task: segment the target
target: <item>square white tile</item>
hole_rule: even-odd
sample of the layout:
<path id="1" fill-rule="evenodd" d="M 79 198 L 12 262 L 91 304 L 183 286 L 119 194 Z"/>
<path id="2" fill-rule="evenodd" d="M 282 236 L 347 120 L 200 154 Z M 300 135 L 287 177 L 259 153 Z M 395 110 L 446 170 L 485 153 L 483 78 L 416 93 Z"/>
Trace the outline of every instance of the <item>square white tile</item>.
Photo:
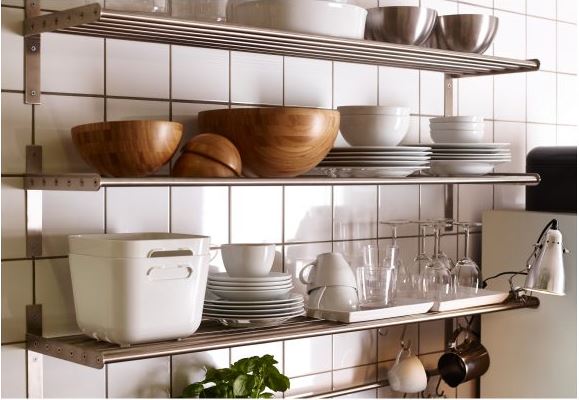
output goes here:
<path id="1" fill-rule="evenodd" d="M 217 245 L 228 242 L 229 238 L 229 191 L 227 187 L 173 187 L 171 190 L 171 231 L 177 233 L 184 233 L 211 236 L 211 244 Z"/>
<path id="2" fill-rule="evenodd" d="M 111 364 L 107 366 L 108 370 L 108 385 L 107 398 L 170 398 L 170 357 L 159 357 L 155 358 Z"/>
<path id="3" fill-rule="evenodd" d="M 1 368 L 3 372 L 1 375 L 1 398 L 27 398 L 26 357 L 26 350 L 24 344 L 17 344 L 15 345 L 3 345 L 1 348 Z"/>
<path id="4" fill-rule="evenodd" d="M 525 74 L 510 74 L 506 75 L 498 75 L 494 76 L 494 118 L 498 120 L 517 121 L 525 122 L 526 114 L 526 78 Z"/>
<path id="5" fill-rule="evenodd" d="M 328 335 L 317 337 L 284 341 L 284 374 L 289 377 L 294 377 L 313 374 L 330 371 L 332 370 L 332 337 Z"/>
<path id="6" fill-rule="evenodd" d="M 1 12 L 1 21 L 2 25 L 1 38 L 1 56 L 3 61 L 1 75 L 2 89 L 20 90 L 24 90 L 24 42 L 22 36 L 22 26 L 24 19 L 24 10 L 2 7 Z M 4 103 L 4 92 L 2 102 Z M 22 95 L 18 95 L 22 100 Z"/>
<path id="7" fill-rule="evenodd" d="M 493 209 L 493 185 L 458 185 L 459 197 L 459 207 L 458 220 L 468 222 L 482 222 L 482 212 Z"/>
<path id="8" fill-rule="evenodd" d="M 235 347 L 232 346 L 230 354 L 232 364 L 243 358 L 257 356 L 261 357 L 268 354 L 273 356 L 278 363 L 274 366 L 282 373 L 284 373 L 284 367 L 283 363 L 284 351 L 283 342 L 279 341 L 280 342 L 273 342 L 255 345 L 251 345 Z"/>
<path id="9" fill-rule="evenodd" d="M 498 165 L 494 171 L 498 173 L 505 173 L 509 172 L 514 173 L 521 173 L 525 172 L 526 148 L 526 123 L 504 122 L 495 121 L 495 142 L 502 143 L 511 143 L 511 162 Z M 525 187 L 516 185 L 495 185 L 494 190 L 494 209 L 524 209 L 525 205 Z"/>
<path id="10" fill-rule="evenodd" d="M 67 258 L 51 259 L 37 260 L 35 264 L 35 291 L 36 295 L 35 299 L 36 303 L 43 305 L 43 327 L 45 336 L 61 336 L 79 333 L 80 332 L 76 323 L 76 319 L 69 263 Z"/>
<path id="11" fill-rule="evenodd" d="M 231 243 L 256 243 L 261 242 L 280 243 L 282 240 L 282 221 L 283 217 L 282 202 L 282 187 L 259 187 L 231 187 Z"/>
<path id="12" fill-rule="evenodd" d="M 493 118 L 493 76 L 486 76 L 460 80 L 458 83 L 458 90 L 459 92 L 458 99 L 459 115 L 473 115 L 489 119 Z"/>
<path id="13" fill-rule="evenodd" d="M 377 232 L 377 214 L 378 210 L 377 195 L 377 186 L 335 186 L 333 197 L 334 200 L 333 221 L 334 240 L 365 239 L 376 238 Z"/>
<path id="14" fill-rule="evenodd" d="M 43 193 L 43 256 L 62 256 L 68 254 L 68 235 L 77 234 L 104 233 L 105 213 L 105 188 L 97 192 L 47 191 Z"/>
<path id="15" fill-rule="evenodd" d="M 309 244 L 286 245 L 285 249 L 284 272 L 291 274 L 294 286 L 294 291 L 307 297 L 307 287 L 299 280 L 299 275 L 302 269 L 308 264 L 315 261 L 318 255 L 325 253 L 332 252 L 332 243 L 307 243 Z"/>
<path id="16" fill-rule="evenodd" d="M 284 239 L 285 243 L 297 241 L 301 242 L 316 241 L 327 241 L 332 239 L 332 188 L 329 186 L 321 186 L 317 187 L 313 186 L 287 186 L 284 191 L 284 210 L 285 214 L 284 219 Z"/>
<path id="17" fill-rule="evenodd" d="M 445 189 L 444 185 L 422 185 L 420 188 L 420 203 L 421 201 L 420 216 L 420 220 L 431 219 L 439 219 L 444 218 L 445 196 Z M 458 208 L 458 190 L 455 186 L 453 190 L 454 215 L 456 215 Z"/>
<path id="18" fill-rule="evenodd" d="M 526 58 L 526 17 L 520 14 L 495 10 L 495 16 L 500 20 L 500 27 L 497 32 L 494 41 L 494 56 L 508 57 L 522 59 Z M 514 0 L 505 0 L 505 1 L 510 3 Z"/>
<path id="19" fill-rule="evenodd" d="M 345 399 L 349 398 L 354 399 L 370 399 L 377 398 L 377 389 L 370 389 L 368 390 L 362 391 L 334 397 L 336 398 L 340 398 Z"/>
<path id="20" fill-rule="evenodd" d="M 378 71 L 376 66 L 364 65 L 339 62 L 334 62 L 334 107 L 349 105 L 376 105 L 378 102 Z"/>
<path id="21" fill-rule="evenodd" d="M 577 75 L 557 74 L 557 123 L 560 124 L 577 125 L 578 121 L 577 115 L 577 111 L 579 107 L 578 84 Z"/>
<path id="22" fill-rule="evenodd" d="M 303 395 L 305 396 L 309 395 L 313 396 L 317 394 L 331 392 L 332 390 L 332 373 L 330 372 L 320 374 L 304 376 L 290 379 L 290 389 L 284 393 L 285 398 L 289 398 L 293 396 Z"/>
<path id="23" fill-rule="evenodd" d="M 386 361 L 395 360 L 401 348 L 401 344 L 400 344 L 404 327 L 406 327 L 406 331 L 404 338 L 405 343 L 410 343 L 412 352 L 416 355 L 418 352 L 418 347 L 419 343 L 418 338 L 418 324 L 411 324 L 409 325 L 402 325 L 383 328 L 378 331 L 378 361 Z"/>
<path id="24" fill-rule="evenodd" d="M 304 106 L 311 107 L 332 108 L 332 62 L 330 61 L 290 57 L 285 57 L 284 62 L 284 104 L 287 106 Z"/>
<path id="25" fill-rule="evenodd" d="M 183 389 L 190 384 L 203 380 L 205 377 L 206 368 L 210 367 L 215 368 L 225 368 L 229 367 L 229 348 L 210 351 L 200 352 L 172 356 L 172 397 L 177 397 L 182 396 Z"/>
<path id="26" fill-rule="evenodd" d="M 36 144 L 43 146 L 43 172 L 47 173 L 78 172 L 88 172 L 93 170 L 81 157 L 72 141 L 70 129 L 75 126 L 95 122 L 100 122 L 104 120 L 104 99 L 100 98 L 69 96 L 43 95 L 42 100 L 43 104 L 35 109 L 35 134 Z"/>
<path id="27" fill-rule="evenodd" d="M 556 0 L 557 2 L 556 9 L 557 7 L 557 19 L 563 21 L 575 23 L 577 22 L 577 4 L 576 0 Z"/>
<path id="28" fill-rule="evenodd" d="M 535 58 L 540 60 L 541 64 L 541 70 L 556 71 L 557 41 L 557 27 L 555 21 L 527 16 L 527 58 Z"/>
<path id="29" fill-rule="evenodd" d="M 153 43 L 149 43 L 112 39 L 107 39 L 106 48 L 107 66 L 106 64 L 107 90 L 107 95 L 168 99 L 169 95 L 170 58 L 169 45 Z"/>
<path id="30" fill-rule="evenodd" d="M 537 16 L 552 19 L 556 19 L 557 0 L 527 0 L 527 6 L 526 11 L 528 15 Z"/>
<path id="31" fill-rule="evenodd" d="M 169 120 L 169 111 L 170 103 L 165 101 L 125 100 L 127 99 L 107 99 L 106 103 L 107 111 L 107 121 L 134 120 L 139 119 L 152 120 Z"/>
<path id="32" fill-rule="evenodd" d="M 437 11 L 439 15 L 456 14 L 458 11 L 458 6 L 455 1 L 439 0 L 421 0 L 421 7 L 433 8 Z"/>
<path id="33" fill-rule="evenodd" d="M 527 73 L 527 121 L 531 122 L 550 123 L 556 123 L 556 73 L 537 71 L 535 72 Z"/>
<path id="34" fill-rule="evenodd" d="M 342 369 L 333 371 L 333 389 L 336 390 L 345 389 L 350 387 L 368 384 L 375 382 L 377 378 L 377 367 L 375 363 L 371 365 L 368 365 L 351 368 Z"/>
<path id="35" fill-rule="evenodd" d="M 229 101 L 229 52 L 222 50 L 191 47 L 179 46 L 172 46 L 171 52 L 172 60 L 171 68 L 172 70 L 172 98 L 177 99 L 196 100 L 225 101 Z"/>
<path id="36" fill-rule="evenodd" d="M 104 95 L 104 81 L 105 77 L 104 70 L 105 66 L 104 53 L 105 46 L 102 38 L 52 33 L 47 33 L 42 39 L 41 79 L 43 92 L 49 92 L 95 94 Z"/>
<path id="37" fill-rule="evenodd" d="M 2 114 L 1 129 L 2 133 L 1 137 L 2 169 L 2 174 L 11 174 L 24 173 L 26 168 L 26 146 L 32 143 L 32 106 L 23 103 L 23 95 L 14 93 L 1 93 L 1 103 Z"/>
<path id="38" fill-rule="evenodd" d="M 235 52 L 231 52 L 231 101 L 240 103 L 281 105 L 283 102 L 283 57 L 273 55 Z"/>
<path id="39" fill-rule="evenodd" d="M 445 347 L 444 328 L 444 320 L 438 320 L 429 322 L 421 323 L 419 329 L 419 352 L 420 354 L 436 352 L 437 351 L 443 351 Z"/>
<path id="40" fill-rule="evenodd" d="M 2 259 L 18 258 L 22 258 L 26 257 L 26 232 L 25 209 L 25 192 L 22 185 L 22 179 L 18 178 L 2 178 L 2 196 L 1 213 L 2 217 L 1 232 L 2 232 L 1 247 Z"/>
<path id="41" fill-rule="evenodd" d="M 112 233 L 137 232 L 169 232 L 169 187 L 160 187 L 158 188 L 107 188 L 106 201 L 106 233 Z"/>
<path id="42" fill-rule="evenodd" d="M 497 9 L 502 10 L 510 11 L 518 13 L 524 14 L 526 10 L 526 0 L 494 0 L 495 14 Z"/>
<path id="43" fill-rule="evenodd" d="M 2 343 L 7 343 L 21 341 L 25 341 L 26 325 L 26 314 L 25 310 L 26 306 L 33 303 L 33 274 L 31 261 L 2 261 L 1 265 L 2 275 L 1 285 L 2 287 L 2 315 L 1 338 Z"/>
<path id="44" fill-rule="evenodd" d="M 427 71 L 420 71 L 420 114 L 427 115 L 433 115 L 438 116 L 444 114 L 444 76 L 442 73 Z"/>
<path id="45" fill-rule="evenodd" d="M 393 220 L 418 220 L 419 216 L 419 206 L 420 202 L 419 187 L 415 185 L 384 185 L 379 187 L 379 209 L 378 218 L 379 222 L 383 222 Z M 397 235 L 401 236 L 418 235 L 418 230 L 416 224 L 406 224 L 397 227 Z M 391 226 L 379 223 L 378 230 L 379 237 L 392 237 L 392 232 Z"/>
<path id="46" fill-rule="evenodd" d="M 367 330 L 337 334 L 333 335 L 333 370 L 365 365 L 377 362 L 377 330 Z"/>
<path id="47" fill-rule="evenodd" d="M 562 146 L 577 146 L 579 143 L 579 131 L 577 126 L 557 126 L 557 145 Z"/>
<path id="48" fill-rule="evenodd" d="M 578 46 L 577 29 L 577 25 L 561 22 L 557 22 L 557 72 L 573 73 L 577 73 L 577 50 Z"/>
<path id="49" fill-rule="evenodd" d="M 69 398 L 73 399 L 84 398 L 106 398 L 106 380 L 105 369 L 88 368 L 85 366 L 52 357 L 46 356 L 43 359 L 44 376 L 43 374 L 43 389 L 45 398 Z M 71 377 L 75 378 L 71 382 Z"/>
<path id="50" fill-rule="evenodd" d="M 419 70 L 385 67 L 379 67 L 379 104 L 382 106 L 400 106 L 409 107 L 411 113 L 415 114 L 419 113 Z"/>
<path id="51" fill-rule="evenodd" d="M 543 146 L 554 146 L 556 143 L 556 125 L 539 124 L 527 123 L 527 134 L 526 149 L 527 153 L 536 147 Z"/>

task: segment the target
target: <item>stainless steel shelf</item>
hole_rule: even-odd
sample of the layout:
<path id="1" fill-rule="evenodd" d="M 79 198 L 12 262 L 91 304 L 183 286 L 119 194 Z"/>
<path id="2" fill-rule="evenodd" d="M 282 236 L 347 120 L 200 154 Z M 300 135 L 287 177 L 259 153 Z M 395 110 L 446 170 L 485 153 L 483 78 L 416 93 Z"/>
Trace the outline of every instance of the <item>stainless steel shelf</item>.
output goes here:
<path id="1" fill-rule="evenodd" d="M 454 78 L 460 77 L 531 71 L 537 70 L 540 64 L 538 60 L 520 60 L 474 54 L 372 41 L 346 39 L 256 28 L 229 24 L 206 23 L 159 16 L 121 12 L 102 9 L 99 4 L 92 4 L 68 10 L 26 19 L 24 25 L 24 37 L 31 37 L 47 32 L 58 32 L 99 37 L 241 51 L 379 65 L 443 72 Z"/>
<path id="2" fill-rule="evenodd" d="M 40 305 L 27 306 L 27 350 L 55 357 L 95 368 L 101 368 L 106 364 L 148 358 L 173 355 L 238 346 L 326 335 L 438 320 L 524 308 L 535 308 L 539 306 L 539 300 L 534 297 L 524 297 L 524 301 L 511 300 L 500 304 L 477 307 L 453 311 L 424 314 L 348 324 L 334 322 L 303 317 L 292 320 L 278 327 L 260 328 L 227 328 L 210 321 L 204 321 L 201 327 L 194 335 L 181 340 L 135 345 L 125 348 L 103 342 L 99 342 L 83 335 L 49 338 L 42 337 L 42 309 Z"/>
<path id="3" fill-rule="evenodd" d="M 29 175 L 24 177 L 24 187 L 28 190 L 90 191 L 96 191 L 103 187 L 134 187 L 199 186 L 315 186 L 338 185 L 404 185 L 427 184 L 505 184 L 536 185 L 540 183 L 540 176 L 536 174 L 492 174 L 481 176 L 449 177 L 415 176 L 400 178 L 342 178 L 306 177 L 271 179 L 263 178 L 184 178 L 162 177 L 132 178 L 108 178 L 102 177 L 97 174 L 65 174 L 61 175 Z"/>

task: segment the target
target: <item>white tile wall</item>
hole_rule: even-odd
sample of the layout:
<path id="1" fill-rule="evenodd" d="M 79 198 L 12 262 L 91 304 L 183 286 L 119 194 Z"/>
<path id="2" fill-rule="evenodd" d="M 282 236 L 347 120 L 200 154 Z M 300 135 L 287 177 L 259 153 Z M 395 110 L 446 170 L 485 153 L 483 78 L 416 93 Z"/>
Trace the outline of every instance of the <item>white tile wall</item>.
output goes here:
<path id="1" fill-rule="evenodd" d="M 43 382 L 44 396 L 47 398 L 68 398 L 72 399 L 85 398 L 102 398 L 106 396 L 106 380 L 105 369 L 99 369 L 89 368 L 52 357 L 43 357 L 43 369 L 44 367 Z"/>
<path id="2" fill-rule="evenodd" d="M 70 139 L 70 127 L 87 122 L 139 118 L 172 119 L 185 123 L 184 141 L 197 132 L 196 121 L 198 111 L 229 106 L 234 103 L 332 107 L 348 104 L 407 105 L 414 113 L 407 141 L 429 143 L 428 117 L 443 114 L 442 74 L 363 65 L 112 40 L 90 39 L 58 34 L 46 35 L 43 46 L 43 91 L 43 104 L 35 107 L 23 104 L 22 9 L 2 7 L 2 174 L 23 174 L 25 167 L 25 145 L 32 143 L 43 145 L 45 172 L 91 171 L 75 151 Z M 280 255 L 275 267 L 295 274 L 321 252 L 342 251 L 354 257 L 362 246 L 390 233 L 376 221 L 393 218 L 439 218 L 443 216 L 443 186 L 373 187 L 265 188 L 118 188 L 96 193 L 45 192 L 45 255 L 66 254 L 66 234 L 78 232 L 174 231 L 208 234 L 214 242 L 277 242 Z M 512 143 L 513 162 L 497 167 L 498 172 L 524 172 L 526 152 L 537 145 L 577 145 L 576 94 L 576 0 L 473 0 L 469 1 L 421 0 L 421 5 L 437 9 L 442 14 L 473 11 L 494 14 L 500 19 L 500 30 L 490 51 L 499 56 L 519 58 L 540 57 L 544 72 L 461 80 L 455 87 L 455 110 L 463 114 L 484 115 L 488 140 Z M 176 396 L 188 382 L 202 378 L 201 364 L 224 366 L 242 356 L 273 353 L 292 380 L 291 394 L 316 393 L 376 381 L 378 361 L 392 360 L 398 344 L 393 329 L 391 336 L 378 336 L 376 331 L 324 337 L 110 365 L 105 373 L 51 360 L 46 363 L 45 384 L 47 395 L 66 397 L 169 397 L 171 386 Z M 2 351 L 3 375 L 2 396 L 24 397 L 26 388 L 24 350 L 10 343 L 24 341 L 24 306 L 35 301 L 44 305 L 47 334 L 60 334 L 76 331 L 67 259 L 37 260 L 9 261 L 5 258 L 24 257 L 24 194 L 18 187 L 19 178 L 3 176 L 2 278 Z M 524 208 L 523 186 L 455 187 L 455 214 L 474 221 L 485 208 Z M 414 326 L 409 333 L 427 364 L 435 364 L 443 347 L 441 322 Z M 410 236 L 399 241 L 404 262 L 412 262 L 419 240 Z M 462 239 L 450 234 L 442 239 L 444 251 L 455 259 Z M 362 1 L 365 7 L 401 4 L 400 0 Z M 45 7 L 67 8 L 71 2 L 45 0 Z M 385 389 L 356 395 L 370 397 L 392 395 Z M 459 396 L 472 395 L 476 387 L 459 387 Z M 473 253 L 480 250 L 480 235 L 473 235 Z M 416 235 L 415 227 L 401 228 L 402 235 Z M 73 385 L 65 386 L 67 376 L 78 376 Z M 2 0 L 2 4 L 22 5 L 22 1 Z M 386 238 L 378 241 L 382 248 L 389 242 Z M 414 0 L 403 4 L 419 4 Z"/>

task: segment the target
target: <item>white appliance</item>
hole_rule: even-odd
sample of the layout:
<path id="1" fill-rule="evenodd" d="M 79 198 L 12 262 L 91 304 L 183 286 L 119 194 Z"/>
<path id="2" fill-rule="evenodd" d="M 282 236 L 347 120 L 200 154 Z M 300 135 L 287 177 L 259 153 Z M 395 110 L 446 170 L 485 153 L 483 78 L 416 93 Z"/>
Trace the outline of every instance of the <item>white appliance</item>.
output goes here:
<path id="1" fill-rule="evenodd" d="M 187 337 L 196 331 L 201 321 L 210 258 L 208 237 L 165 233 L 137 233 L 131 234 L 69 235 L 69 258 L 77 323 L 82 331 L 93 338 L 123 345 Z"/>
<path id="2" fill-rule="evenodd" d="M 557 214 L 541 212 L 515 211 L 487 211 L 483 217 L 482 260 L 482 273 L 485 278 L 504 271 L 517 271 L 523 269 L 543 227 L 553 218 L 558 219 L 560 231 L 563 235 L 563 246 L 571 252 L 564 255 L 566 296 L 557 296 L 533 293 L 542 301 L 538 309 L 524 309 L 486 315 L 482 317 L 482 341 L 491 356 L 490 370 L 481 378 L 480 397 L 551 398 L 577 398 L 577 218 L 576 214 Z M 508 275 L 489 281 L 489 290 L 508 290 Z M 523 285 L 525 276 L 514 279 L 518 287 Z"/>

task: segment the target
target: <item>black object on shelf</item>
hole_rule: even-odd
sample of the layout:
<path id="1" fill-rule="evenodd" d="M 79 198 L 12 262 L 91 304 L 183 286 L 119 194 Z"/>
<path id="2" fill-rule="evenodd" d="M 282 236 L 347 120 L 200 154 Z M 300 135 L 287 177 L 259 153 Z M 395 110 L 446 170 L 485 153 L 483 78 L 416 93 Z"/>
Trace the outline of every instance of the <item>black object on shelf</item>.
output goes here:
<path id="1" fill-rule="evenodd" d="M 538 186 L 526 188 L 526 210 L 531 211 L 563 212 L 572 213 L 577 213 L 577 147 L 567 146 L 569 147 L 538 147 L 530 151 L 527 156 L 527 164 L 526 169 L 528 173 L 538 173 L 541 177 L 541 182 Z"/>

